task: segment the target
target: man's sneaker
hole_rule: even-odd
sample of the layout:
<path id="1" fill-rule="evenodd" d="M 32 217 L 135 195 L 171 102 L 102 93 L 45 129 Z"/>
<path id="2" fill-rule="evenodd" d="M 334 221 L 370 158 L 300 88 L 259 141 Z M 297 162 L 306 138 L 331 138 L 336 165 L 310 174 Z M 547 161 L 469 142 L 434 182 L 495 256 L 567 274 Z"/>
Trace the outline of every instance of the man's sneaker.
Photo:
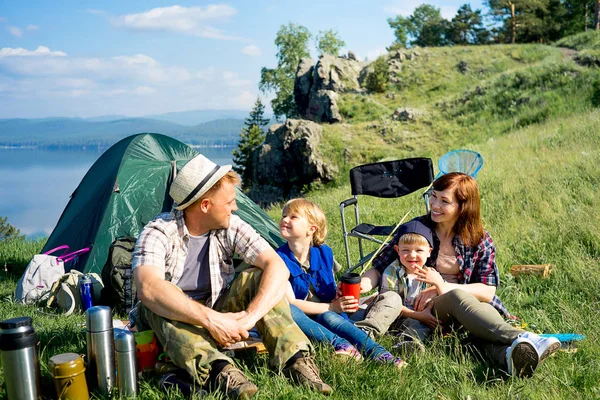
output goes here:
<path id="1" fill-rule="evenodd" d="M 342 344 L 344 345 L 337 346 L 334 353 L 337 356 L 342 356 L 345 358 L 351 358 L 357 361 L 361 361 L 362 360 L 362 356 L 358 350 L 353 346 L 349 344 Z"/>
<path id="2" fill-rule="evenodd" d="M 508 347 L 506 351 L 507 371 L 509 375 L 523 377 L 530 377 L 538 366 L 540 358 L 532 341 L 524 337 L 520 336 L 513 341 L 512 345 Z"/>
<path id="3" fill-rule="evenodd" d="M 291 365 L 283 369 L 284 376 L 301 385 L 306 385 L 311 389 L 326 395 L 330 395 L 333 391 L 331 387 L 322 381 L 319 374 L 319 371 L 312 358 L 307 356 L 299 358 Z"/>
<path id="4" fill-rule="evenodd" d="M 392 347 L 392 351 L 397 354 L 404 358 L 408 358 L 416 353 L 421 354 L 425 353 L 425 347 L 419 339 L 415 339 L 413 340 L 403 340 L 399 342 Z"/>
<path id="5" fill-rule="evenodd" d="M 541 362 L 549 356 L 553 354 L 560 349 L 560 342 L 557 338 L 553 337 L 542 337 L 538 335 L 531 332 L 525 332 L 520 336 L 530 340 L 534 345 L 539 357 L 539 361 Z"/>
<path id="6" fill-rule="evenodd" d="M 395 367 L 399 370 L 400 370 L 404 368 L 409 365 L 408 364 L 400 358 L 396 357 L 394 357 L 391 353 L 387 352 L 383 353 L 378 356 L 374 358 L 374 361 L 378 363 L 385 364 L 393 365 Z"/>
<path id="7" fill-rule="evenodd" d="M 227 364 L 215 378 L 211 386 L 211 390 L 219 390 L 227 396 L 227 397 L 235 399 L 249 399 L 256 393 L 258 389 L 244 374 L 241 370 L 230 364 Z"/>

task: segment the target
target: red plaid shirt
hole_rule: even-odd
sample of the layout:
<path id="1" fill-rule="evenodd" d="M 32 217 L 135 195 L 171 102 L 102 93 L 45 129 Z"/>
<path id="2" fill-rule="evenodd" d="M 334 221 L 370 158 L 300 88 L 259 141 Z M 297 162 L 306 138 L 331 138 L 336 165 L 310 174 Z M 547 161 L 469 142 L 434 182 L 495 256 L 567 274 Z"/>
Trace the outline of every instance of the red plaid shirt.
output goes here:
<path id="1" fill-rule="evenodd" d="M 460 284 L 481 283 L 492 286 L 498 287 L 500 282 L 498 269 L 495 260 L 495 246 L 488 232 L 484 230 L 484 236 L 480 242 L 474 247 L 465 246 L 457 235 L 453 239 L 453 244 L 459 267 L 458 281 Z M 373 267 L 377 269 L 381 274 L 389 264 L 399 258 L 393 247 L 397 243 L 399 238 L 397 233 L 390 242 L 388 242 L 373 261 Z M 415 218 L 432 229 L 434 241 L 434 249 L 430 257 L 427 261 L 427 265 L 434 267 L 436 261 L 439 248 L 439 240 L 435 232 L 435 225 L 427 215 Z M 490 304 L 496 308 L 504 317 L 514 319 L 498 297 L 495 294 Z"/>

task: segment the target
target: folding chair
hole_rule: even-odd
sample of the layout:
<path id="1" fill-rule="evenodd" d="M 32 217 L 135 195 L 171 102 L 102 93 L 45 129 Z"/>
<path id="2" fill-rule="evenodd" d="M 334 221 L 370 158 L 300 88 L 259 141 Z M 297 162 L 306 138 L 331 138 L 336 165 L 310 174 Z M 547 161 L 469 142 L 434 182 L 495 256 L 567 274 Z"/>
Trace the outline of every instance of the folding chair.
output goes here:
<path id="1" fill-rule="evenodd" d="M 364 256 L 362 240 L 368 240 L 380 244 L 384 242 L 374 236 L 387 236 L 392 232 L 395 226 L 380 226 L 367 223 L 360 223 L 358 201 L 359 203 L 359 195 L 366 195 L 381 198 L 398 198 L 410 194 L 417 190 L 428 186 L 433 180 L 433 164 L 431 158 L 409 158 L 405 159 L 361 165 L 350 170 L 350 177 L 351 189 L 353 197 L 340 203 L 340 209 L 347 265 L 350 271 L 365 263 L 373 253 Z M 360 258 L 359 262 L 353 266 L 351 264 L 348 237 L 353 237 L 358 239 Z M 354 206 L 354 210 L 356 226 L 348 230 L 346 224 L 344 212 L 347 206 Z"/>
<path id="2" fill-rule="evenodd" d="M 482 167 L 484 163 L 483 157 L 477 152 L 471 150 L 462 149 L 458 150 L 454 150 L 447 153 L 441 157 L 438 163 L 439 172 L 436 178 L 450 172 L 461 172 L 469 175 L 475 178 Z"/>

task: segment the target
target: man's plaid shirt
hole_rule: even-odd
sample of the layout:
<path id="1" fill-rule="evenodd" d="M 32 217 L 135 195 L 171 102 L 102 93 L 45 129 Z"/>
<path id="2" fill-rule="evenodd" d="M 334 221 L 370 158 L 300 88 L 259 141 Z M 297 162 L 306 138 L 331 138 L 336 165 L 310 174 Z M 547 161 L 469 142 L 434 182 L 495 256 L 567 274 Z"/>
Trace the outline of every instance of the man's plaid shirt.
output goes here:
<path id="1" fill-rule="evenodd" d="M 189 233 L 184 221 L 183 211 L 174 210 L 169 213 L 164 213 L 159 215 L 145 226 L 137 241 L 133 255 L 132 270 L 142 265 L 154 266 L 163 270 L 165 274 L 165 279 L 177 285 L 183 273 L 185 261 L 188 251 Z M 249 225 L 235 215 L 231 215 L 229 228 L 210 231 L 209 238 L 209 259 L 211 286 L 211 301 L 206 305 L 212 307 L 224 288 L 228 287 L 234 278 L 234 270 L 233 259 L 234 253 L 240 256 L 248 265 L 253 265 L 260 254 L 271 246 Z"/>
<path id="2" fill-rule="evenodd" d="M 453 244 L 459 267 L 458 281 L 460 284 L 481 283 L 492 286 L 498 286 L 500 282 L 498 269 L 495 260 L 495 246 L 489 233 L 484 230 L 484 236 L 480 242 L 474 247 L 470 247 L 463 244 L 461 240 L 455 235 L 453 239 Z M 393 246 L 399 241 L 398 232 L 391 241 L 387 243 L 381 251 L 373 261 L 373 267 L 377 269 L 381 275 L 386 267 L 399 258 Z M 434 249 L 430 257 L 427 261 L 427 265 L 434 267 L 439 247 L 439 240 L 435 232 L 435 228 L 427 215 L 415 218 L 432 229 L 434 244 Z M 496 308 L 505 318 L 514 319 L 498 297 L 495 294 L 490 304 Z"/>

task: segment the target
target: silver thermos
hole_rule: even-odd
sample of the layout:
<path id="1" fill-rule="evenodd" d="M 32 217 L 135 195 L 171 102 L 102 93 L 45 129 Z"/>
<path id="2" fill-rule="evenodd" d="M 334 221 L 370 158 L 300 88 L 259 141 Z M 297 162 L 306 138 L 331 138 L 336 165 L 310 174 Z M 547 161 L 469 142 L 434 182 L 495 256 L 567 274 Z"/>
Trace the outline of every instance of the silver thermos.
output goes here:
<path id="1" fill-rule="evenodd" d="M 114 344 L 112 320 L 112 315 L 110 307 L 104 306 L 95 306 L 90 308 L 86 312 L 86 327 L 88 374 L 88 381 L 91 387 L 97 386 L 103 394 L 110 394 L 115 384 L 115 371 Z"/>
<path id="2" fill-rule="evenodd" d="M 0 322 L 0 344 L 1 356 L 4 374 L 4 380 L 7 392 L 7 396 L 9 400 L 36 400 L 41 397 L 40 384 L 40 376 L 39 363 L 37 351 L 37 335 L 34 330 L 32 324 L 32 319 L 29 317 L 19 317 Z"/>
<path id="3" fill-rule="evenodd" d="M 138 394 L 137 379 L 136 352 L 136 347 L 134 335 L 128 331 L 123 331 L 116 335 L 115 342 L 118 386 L 119 396 L 122 397 L 134 397 Z"/>

